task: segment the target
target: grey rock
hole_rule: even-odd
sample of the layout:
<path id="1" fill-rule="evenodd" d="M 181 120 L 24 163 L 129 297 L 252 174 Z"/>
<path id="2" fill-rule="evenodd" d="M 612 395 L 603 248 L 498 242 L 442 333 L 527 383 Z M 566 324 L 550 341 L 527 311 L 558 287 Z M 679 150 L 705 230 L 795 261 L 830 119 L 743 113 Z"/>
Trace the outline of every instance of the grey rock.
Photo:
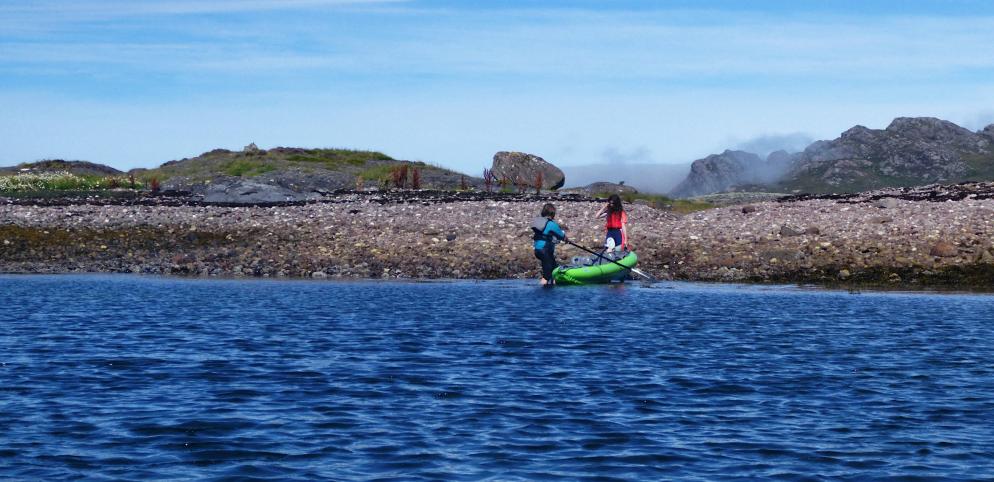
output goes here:
<path id="1" fill-rule="evenodd" d="M 800 228 L 788 225 L 789 224 L 785 224 L 781 226 L 781 227 L 779 232 L 781 236 L 786 236 L 788 237 L 793 236 L 797 236 L 805 234 L 804 230 Z"/>
<path id="2" fill-rule="evenodd" d="M 534 185 L 537 178 L 541 173 L 543 189 L 554 190 L 562 187 L 565 181 L 565 176 L 562 170 L 538 156 L 526 153 L 501 151 L 496 153 L 493 158 L 492 171 L 498 179 L 507 179 L 514 183 L 520 181 L 530 186 Z"/>
<path id="3" fill-rule="evenodd" d="M 758 207 L 751 205 L 746 205 L 741 208 L 741 212 L 745 214 L 753 213 L 758 211 Z"/>
<path id="4" fill-rule="evenodd" d="M 686 179 L 670 192 L 677 197 L 691 197 L 726 191 L 732 186 L 756 181 L 753 174 L 762 166 L 763 162 L 757 155 L 742 151 L 725 150 L 722 154 L 713 155 L 694 161 L 691 166 L 691 170 Z"/>
<path id="5" fill-rule="evenodd" d="M 899 200 L 891 197 L 885 197 L 877 200 L 874 204 L 876 207 L 886 209 L 893 209 L 899 206 Z"/>
<path id="6" fill-rule="evenodd" d="M 848 130 L 835 140 L 817 142 L 810 145 L 794 163 L 782 181 L 785 185 L 821 183 L 823 192 L 831 192 L 838 189 L 849 190 L 855 185 L 865 189 L 888 187 L 921 185 L 939 182 L 953 182 L 967 178 L 973 169 L 967 159 L 988 157 L 992 155 L 990 142 L 980 133 L 975 133 L 950 122 L 933 118 L 896 118 L 886 129 L 880 130 L 857 126 Z"/>
<path id="7" fill-rule="evenodd" d="M 288 189 L 281 186 L 246 180 L 236 179 L 237 180 L 215 182 L 208 185 L 204 193 L 204 200 L 208 202 L 235 204 L 262 204 L 300 201 L 320 198 L 317 193 L 304 193 Z"/>
<path id="8" fill-rule="evenodd" d="M 987 175 L 994 170 L 994 124 L 974 133 L 949 121 L 929 117 L 909 118 L 895 118 L 886 129 L 872 129 L 857 125 L 844 132 L 837 139 L 814 142 L 801 153 L 790 154 L 783 151 L 772 152 L 764 162 L 752 154 L 736 151 L 728 151 L 695 161 L 686 179 L 671 192 L 674 196 L 687 197 L 714 192 L 752 190 L 787 192 L 802 191 L 820 193 L 859 191 L 890 187 L 916 186 L 937 183 L 952 183 L 974 179 L 979 175 Z"/>

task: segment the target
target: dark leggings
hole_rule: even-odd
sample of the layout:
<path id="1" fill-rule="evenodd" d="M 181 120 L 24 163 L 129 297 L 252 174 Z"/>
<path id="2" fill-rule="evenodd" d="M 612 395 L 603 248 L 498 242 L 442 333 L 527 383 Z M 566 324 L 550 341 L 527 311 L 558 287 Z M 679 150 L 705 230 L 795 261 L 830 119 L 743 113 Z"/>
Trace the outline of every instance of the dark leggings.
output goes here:
<path id="1" fill-rule="evenodd" d="M 608 229 L 606 234 L 605 241 L 605 245 L 608 238 L 612 238 L 615 242 L 615 246 L 620 247 L 623 245 L 623 238 L 621 229 Z"/>
<path id="2" fill-rule="evenodd" d="M 552 271 L 558 266 L 555 259 L 554 247 L 551 243 L 547 243 L 543 249 L 534 249 L 535 257 L 541 261 L 542 269 L 542 277 L 551 283 L 552 279 Z"/>

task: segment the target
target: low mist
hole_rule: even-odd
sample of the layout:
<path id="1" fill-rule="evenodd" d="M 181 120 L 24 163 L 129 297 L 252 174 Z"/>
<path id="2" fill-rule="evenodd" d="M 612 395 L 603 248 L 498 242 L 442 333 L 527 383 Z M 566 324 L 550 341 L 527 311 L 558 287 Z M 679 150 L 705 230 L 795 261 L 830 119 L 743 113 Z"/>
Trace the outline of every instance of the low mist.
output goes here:
<path id="1" fill-rule="evenodd" d="M 685 178 L 690 171 L 690 164 L 672 164 L 639 163 L 635 164 L 594 164 L 578 166 L 562 166 L 566 179 L 565 187 L 582 187 L 598 181 L 604 181 L 618 183 L 622 181 L 627 185 L 645 193 L 665 194 Z"/>
<path id="2" fill-rule="evenodd" d="M 789 153 L 793 153 L 802 151 L 815 140 L 809 135 L 799 132 L 794 133 L 761 135 L 745 141 L 739 142 L 732 147 L 733 150 L 739 150 L 757 154 L 760 158 L 765 159 L 772 153 L 779 150 L 785 151 Z"/>
<path id="3" fill-rule="evenodd" d="M 667 164 L 656 161 L 648 148 L 642 146 L 627 150 L 616 147 L 605 148 L 601 153 L 601 162 L 592 164 L 560 167 L 566 175 L 565 187 L 581 187 L 600 181 L 625 184 L 645 193 L 665 194 L 685 178 L 690 171 L 690 163 Z"/>

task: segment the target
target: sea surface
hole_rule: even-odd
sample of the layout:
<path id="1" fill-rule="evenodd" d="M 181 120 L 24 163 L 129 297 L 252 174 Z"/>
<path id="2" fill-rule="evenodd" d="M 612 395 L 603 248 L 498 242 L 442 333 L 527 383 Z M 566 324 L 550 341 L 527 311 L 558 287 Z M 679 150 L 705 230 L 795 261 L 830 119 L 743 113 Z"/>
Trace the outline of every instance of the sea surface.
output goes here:
<path id="1" fill-rule="evenodd" d="M 127 276 L 0 276 L 0 480 L 758 480 L 974 480 L 994 477 L 994 295 L 849 292 L 792 287 L 680 284 L 539 288 L 532 282 L 347 282 L 196 280 Z"/>

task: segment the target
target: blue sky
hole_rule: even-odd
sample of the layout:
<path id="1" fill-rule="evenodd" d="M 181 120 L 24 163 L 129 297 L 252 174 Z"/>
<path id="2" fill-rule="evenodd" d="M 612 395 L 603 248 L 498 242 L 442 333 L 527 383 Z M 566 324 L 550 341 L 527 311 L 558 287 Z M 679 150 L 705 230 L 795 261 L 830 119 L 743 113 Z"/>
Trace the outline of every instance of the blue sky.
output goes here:
<path id="1" fill-rule="evenodd" d="M 855 123 L 882 129 L 896 116 L 937 116 L 977 130 L 994 118 L 994 2 L 969 0 L 923 1 L 621 1 L 273 0 L 74 0 L 5 0 L 0 11 L 0 166 L 48 158 L 86 159 L 122 168 L 147 167 L 220 147 L 238 149 L 252 141 L 260 146 L 347 147 L 381 150 L 397 158 L 423 160 L 475 174 L 500 150 L 527 150 L 563 166 L 607 162 L 686 162 L 729 147 L 796 145 L 799 139 L 833 138 Z"/>

